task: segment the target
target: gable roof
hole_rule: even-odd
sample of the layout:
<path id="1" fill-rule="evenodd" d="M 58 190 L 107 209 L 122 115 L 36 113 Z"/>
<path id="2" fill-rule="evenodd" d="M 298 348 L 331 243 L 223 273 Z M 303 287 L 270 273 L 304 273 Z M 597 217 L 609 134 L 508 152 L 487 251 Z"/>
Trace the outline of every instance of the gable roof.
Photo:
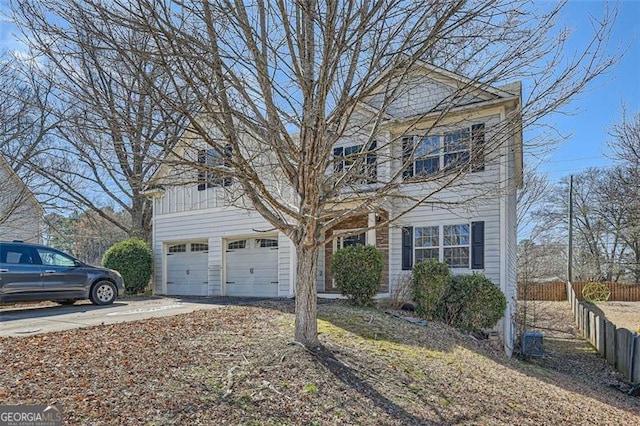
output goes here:
<path id="1" fill-rule="evenodd" d="M 401 70 L 402 75 L 396 77 L 388 76 L 398 70 L 398 66 L 391 65 L 377 76 L 369 86 L 373 88 L 370 95 L 358 105 L 365 110 L 380 111 L 383 100 L 387 103 L 385 111 L 385 118 L 398 121 L 413 119 L 431 114 L 439 114 L 446 110 L 453 112 L 457 109 L 478 104 L 509 102 L 520 102 L 520 94 L 519 83 L 513 83 L 497 88 L 465 77 L 423 61 L 417 61 L 405 70 Z M 406 87 L 394 94 L 394 99 L 383 99 L 387 94 L 383 79 L 404 78 L 402 84 Z M 451 100 L 455 101 L 455 106 L 450 104 Z"/>
<path id="2" fill-rule="evenodd" d="M 405 76 L 409 85 L 413 83 L 411 74 L 417 75 L 418 81 L 415 88 L 415 94 L 411 93 L 411 86 L 404 90 L 397 99 L 393 99 L 384 114 L 386 119 L 397 123 L 424 118 L 436 117 L 446 110 L 437 106 L 450 96 L 457 96 L 456 92 L 463 88 L 463 96 L 459 97 L 460 102 L 449 108 L 448 113 L 454 114 L 468 110 L 485 108 L 490 106 L 507 105 L 514 111 L 521 113 L 522 83 L 518 81 L 496 87 L 476 81 L 428 63 L 418 60 L 411 67 Z M 521 188 L 523 184 L 523 135 L 521 118 L 516 118 L 513 132 L 515 159 L 515 183 L 517 188 Z M 368 100 L 357 105 L 369 114 L 373 111 L 379 111 L 375 99 L 376 95 L 382 95 L 385 85 L 379 82 L 394 70 L 394 66 L 389 66 L 372 82 L 371 86 L 379 85 L 373 91 Z M 430 89 L 420 85 L 432 85 Z"/>

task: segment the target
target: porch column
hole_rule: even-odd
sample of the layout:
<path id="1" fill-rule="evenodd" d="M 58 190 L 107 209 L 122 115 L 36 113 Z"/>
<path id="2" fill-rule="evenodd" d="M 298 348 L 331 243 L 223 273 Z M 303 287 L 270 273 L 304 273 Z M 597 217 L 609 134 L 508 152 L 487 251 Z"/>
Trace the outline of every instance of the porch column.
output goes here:
<path id="1" fill-rule="evenodd" d="M 366 241 L 367 239 L 367 244 L 371 245 L 376 246 L 376 230 L 374 229 L 369 229 L 367 232 Z M 368 215 L 368 226 L 369 228 L 373 228 L 376 224 L 376 213 L 374 212 L 369 212 Z"/>

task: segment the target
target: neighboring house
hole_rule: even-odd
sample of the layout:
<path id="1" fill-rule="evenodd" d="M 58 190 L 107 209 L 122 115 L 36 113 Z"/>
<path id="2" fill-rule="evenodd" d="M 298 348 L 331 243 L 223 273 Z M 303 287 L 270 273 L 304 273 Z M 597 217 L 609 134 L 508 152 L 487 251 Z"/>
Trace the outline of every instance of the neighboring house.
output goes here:
<path id="1" fill-rule="evenodd" d="M 474 87 L 428 137 L 423 137 L 419 129 L 429 129 L 438 113 L 428 114 L 459 85 L 470 83 L 461 77 L 425 64 L 424 71 L 407 81 L 409 88 L 390 105 L 387 119 L 376 135 L 378 146 L 390 150 L 388 157 L 399 160 L 383 162 L 374 156 L 366 160 L 364 175 L 374 178 L 397 175 L 403 192 L 411 196 L 419 187 L 411 182 L 413 176 L 443 172 L 451 163 L 464 163 L 473 169 L 464 182 L 433 195 L 440 204 L 424 204 L 410 211 L 389 226 L 366 230 L 403 210 L 400 201 L 383 204 L 368 214 L 335 225 L 325 236 L 343 233 L 326 245 L 320 254 L 317 287 L 320 296 L 335 294 L 336 290 L 328 268 L 330 258 L 337 248 L 359 243 L 373 244 L 383 252 L 385 265 L 380 294 L 390 296 L 403 280 L 417 261 L 430 258 L 446 261 L 455 273 L 481 272 L 499 285 L 508 299 L 508 308 L 501 329 L 507 353 L 511 353 L 514 333 L 516 274 L 516 188 L 521 185 L 522 163 L 522 141 L 519 120 L 513 120 L 514 112 L 519 119 L 521 96 L 519 82 L 502 88 Z M 153 247 L 155 258 L 155 293 L 171 295 L 289 297 L 295 293 L 295 253 L 289 238 L 277 231 L 263 232 L 273 228 L 253 210 L 227 206 L 223 186 L 234 184 L 228 180 L 193 181 L 190 185 L 170 186 L 148 192 L 154 200 L 153 227 Z M 334 147 L 334 174 L 349 166 L 349 154 L 361 146 L 352 138 Z M 506 125 L 512 127 L 508 141 L 495 150 L 482 150 L 497 134 L 497 129 Z M 413 150 L 420 156 L 401 162 L 402 154 Z M 364 109 L 371 110 L 379 99 L 374 95 Z M 211 161 L 203 150 L 199 155 L 199 161 L 205 163 Z"/>
<path id="2" fill-rule="evenodd" d="M 10 241 L 15 240 L 21 240 L 27 242 L 41 243 L 43 224 L 43 209 L 33 194 L 4 159 L 0 156 L 0 240 Z"/>

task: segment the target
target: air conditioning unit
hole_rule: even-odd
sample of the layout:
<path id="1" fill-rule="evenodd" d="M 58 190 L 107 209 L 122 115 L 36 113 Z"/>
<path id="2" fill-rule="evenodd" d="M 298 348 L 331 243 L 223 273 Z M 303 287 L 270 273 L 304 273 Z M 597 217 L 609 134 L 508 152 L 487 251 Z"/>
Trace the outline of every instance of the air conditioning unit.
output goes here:
<path id="1" fill-rule="evenodd" d="M 543 342 L 543 334 L 538 331 L 528 331 L 523 333 L 522 338 L 522 355 L 529 357 L 544 357 Z"/>

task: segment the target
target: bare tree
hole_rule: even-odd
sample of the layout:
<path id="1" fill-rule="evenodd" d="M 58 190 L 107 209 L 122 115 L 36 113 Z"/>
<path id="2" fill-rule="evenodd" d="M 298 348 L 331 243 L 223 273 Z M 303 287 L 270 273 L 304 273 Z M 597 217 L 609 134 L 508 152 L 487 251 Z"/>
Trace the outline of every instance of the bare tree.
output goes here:
<path id="1" fill-rule="evenodd" d="M 626 277 L 635 263 L 628 257 L 635 257 L 638 243 L 638 230 L 633 217 L 634 208 L 637 204 L 633 187 L 624 183 L 631 180 L 632 173 L 627 168 L 618 167 L 609 169 L 590 168 L 574 177 L 573 197 L 574 209 L 574 271 L 577 279 L 617 281 Z M 538 220 L 547 225 L 541 235 L 552 245 L 563 244 L 567 237 L 568 179 L 564 179 L 551 190 L 544 206 L 536 212 Z"/>
<path id="2" fill-rule="evenodd" d="M 611 152 L 611 156 L 619 162 L 628 166 L 636 169 L 640 168 L 640 112 L 635 112 L 627 115 L 627 109 L 623 105 L 621 121 L 613 125 L 609 134 L 612 139 L 607 144 Z"/>
<path id="3" fill-rule="evenodd" d="M 536 171 L 536 167 L 529 167 L 523 174 L 523 183 L 522 188 L 517 191 L 517 213 L 518 235 L 521 236 L 526 235 L 528 240 L 535 240 L 545 226 L 541 217 L 535 214 L 547 197 L 550 189 L 551 185 L 546 174 L 541 174 Z"/>
<path id="4" fill-rule="evenodd" d="M 22 71 L 31 79 L 33 87 L 51 87 L 43 118 L 49 118 L 49 144 L 39 144 L 37 152 L 21 156 L 27 168 L 42 180 L 41 191 L 53 199 L 55 208 L 90 210 L 129 235 L 149 240 L 151 226 L 151 204 L 143 193 L 159 162 L 179 139 L 184 129 L 184 120 L 179 112 L 168 108 L 151 96 L 151 90 L 161 90 L 171 97 L 179 87 L 171 85 L 169 77 L 163 68 L 149 59 L 148 53 L 153 47 L 149 37 L 85 15 L 81 2 L 61 2 L 42 7 L 35 2 L 15 2 L 14 17 L 24 34 L 32 56 L 29 60 L 38 64 Z M 109 215 L 106 206 L 122 211 L 127 215 Z M 114 45 L 128 47 L 124 49 L 114 49 Z M 104 34 L 99 39 L 93 36 L 97 33 Z M 62 19 L 66 25 L 59 25 Z"/>
<path id="5" fill-rule="evenodd" d="M 628 114 L 626 109 L 623 105 L 621 121 L 613 125 L 609 134 L 613 138 L 607 144 L 611 151 L 611 155 L 619 165 L 613 172 L 605 193 L 609 209 L 618 209 L 624 216 L 621 232 L 621 236 L 628 249 L 628 258 L 625 262 L 628 266 L 635 283 L 640 284 L 640 112 Z"/>
<path id="6" fill-rule="evenodd" d="M 47 132 L 45 115 L 34 101 L 37 93 L 20 79 L 14 67 L 15 58 L 5 52 L 0 58 L 0 237 L 38 241 L 41 237 L 41 225 L 42 210 L 30 188 L 37 184 L 37 178 L 24 167 L 25 161 L 44 140 Z M 47 90 L 43 88 L 43 94 Z"/>
<path id="7" fill-rule="evenodd" d="M 367 212 L 391 200 L 403 200 L 403 207 L 375 226 L 386 226 L 423 202 L 446 203 L 439 196 L 445 188 L 468 184 L 469 167 L 452 168 L 445 175 L 412 177 L 408 180 L 422 189 L 419 196 L 407 197 L 399 188 L 404 183 L 402 166 L 385 176 L 368 173 L 367 156 L 375 155 L 379 167 L 397 166 L 418 155 L 414 148 L 396 149 L 400 140 L 379 140 L 376 135 L 381 126 L 394 120 L 396 101 L 407 94 L 415 71 L 426 61 L 467 77 L 428 111 L 417 111 L 415 118 L 405 123 L 408 130 L 432 135 L 456 107 L 469 101 L 478 90 L 525 78 L 530 82 L 524 102 L 491 130 L 492 137 L 485 148 L 487 155 L 500 149 L 526 126 L 534 126 L 543 117 L 565 105 L 592 80 L 615 62 L 602 54 L 613 17 L 606 13 L 601 22 L 594 22 L 595 33 L 592 42 L 569 59 L 563 54 L 567 33 L 554 27 L 561 5 L 542 11 L 526 2 L 402 1 L 348 1 L 344 2 L 226 1 L 113 0 L 84 2 L 51 0 L 45 6 L 61 21 L 69 19 L 64 12 L 70 8 L 83 9 L 83 20 L 95 23 L 87 37 L 117 52 L 139 52 L 143 47 L 117 42 L 112 32 L 103 29 L 105 21 L 147 38 L 153 48 L 144 53 L 170 77 L 170 85 L 158 84 L 141 64 L 135 68 L 153 90 L 155 100 L 186 117 L 191 133 L 181 141 L 192 149 L 175 148 L 167 162 L 233 178 L 231 200 L 253 209 L 292 240 L 297 256 L 295 341 L 308 345 L 317 344 L 315 281 L 319 248 L 327 242 L 322 236 L 335 224 Z M 214 150 L 225 159 L 208 170 L 191 152 L 200 145 Z M 334 143 L 345 138 L 357 139 L 363 149 L 345 156 L 333 156 Z M 476 184 L 472 199 L 497 189 Z M 430 129 L 417 129 L 417 124 L 427 116 L 435 123 Z M 364 181 L 371 181 L 375 191 L 362 191 Z M 520 87 L 511 86 L 503 90 L 520 95 Z M 193 97 L 178 90 L 184 83 Z M 21 6 L 26 10 L 26 1 L 16 1 Z"/>
<path id="8" fill-rule="evenodd" d="M 55 214 L 51 214 L 46 218 L 49 229 L 48 236 L 50 245 L 68 252 L 84 262 L 91 264 L 101 264 L 103 255 L 110 246 L 127 238 L 127 234 L 119 228 L 112 226 L 110 221 L 106 220 L 91 209 L 85 212 L 75 212 L 67 216 L 62 216 Z M 117 213 L 107 207 L 102 215 L 127 215 L 123 212 Z M 126 223 L 127 217 L 114 219 Z"/>

